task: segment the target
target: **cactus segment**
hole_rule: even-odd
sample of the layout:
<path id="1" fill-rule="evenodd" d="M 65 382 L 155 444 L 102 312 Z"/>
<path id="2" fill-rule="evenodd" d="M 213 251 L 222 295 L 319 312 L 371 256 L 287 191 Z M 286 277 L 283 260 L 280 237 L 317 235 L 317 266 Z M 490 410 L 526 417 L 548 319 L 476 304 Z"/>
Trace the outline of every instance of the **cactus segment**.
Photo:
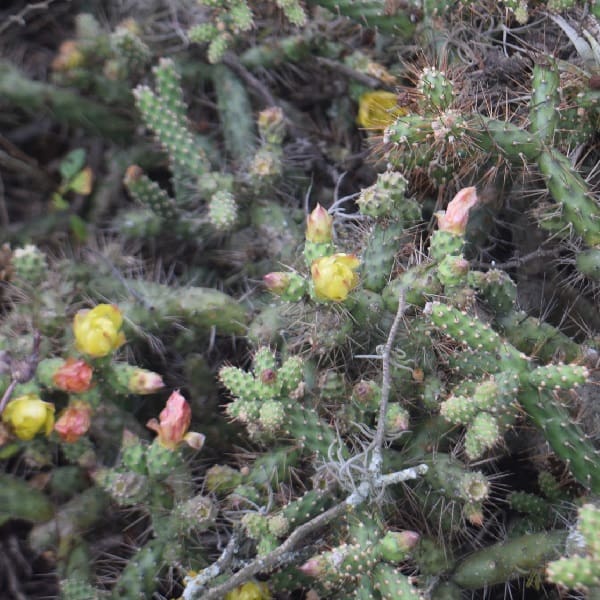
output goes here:
<path id="1" fill-rule="evenodd" d="M 560 555 L 565 543 L 566 531 L 551 531 L 526 535 L 487 548 L 470 555 L 458 565 L 451 578 L 453 582 L 464 588 L 474 590 L 487 586 L 510 581 L 540 567 L 540 565 Z"/>
<path id="2" fill-rule="evenodd" d="M 558 71 L 554 64 L 546 65 L 536 64 L 533 69 L 532 82 L 532 95 L 530 103 L 530 131 L 538 136 L 543 143 L 547 143 L 551 141 L 555 131 L 559 119 L 557 107 L 559 102 L 559 96 L 558 91 L 560 83 L 560 79 Z"/>

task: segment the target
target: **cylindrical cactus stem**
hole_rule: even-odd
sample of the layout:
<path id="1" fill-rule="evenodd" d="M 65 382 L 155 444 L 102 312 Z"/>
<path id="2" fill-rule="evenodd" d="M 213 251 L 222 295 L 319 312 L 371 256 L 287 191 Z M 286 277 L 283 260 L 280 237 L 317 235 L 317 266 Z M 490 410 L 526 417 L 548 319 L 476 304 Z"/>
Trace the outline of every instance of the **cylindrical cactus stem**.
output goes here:
<path id="1" fill-rule="evenodd" d="M 420 73 L 416 86 L 422 97 L 422 107 L 425 112 L 434 112 L 447 110 L 451 105 L 454 98 L 453 85 L 451 81 L 447 78 L 445 74 L 434 67 L 425 67 Z"/>
<path id="2" fill-rule="evenodd" d="M 23 480 L 8 474 L 0 474 L 0 526 L 11 519 L 20 519 L 34 523 L 43 523 L 51 519 L 54 513 L 54 508 L 50 499 L 47 495 L 31 486 Z"/>
<path id="3" fill-rule="evenodd" d="M 208 204 L 208 221 L 214 230 L 220 233 L 224 233 L 232 230 L 236 223 L 238 216 L 238 207 L 234 196 L 231 192 L 224 190 L 218 190 L 210 198 Z"/>
<path id="4" fill-rule="evenodd" d="M 571 389 L 576 386 L 585 383 L 589 375 L 588 371 L 585 367 L 577 365 L 548 365 L 546 366 L 538 367 L 527 375 L 527 381 L 532 385 L 540 389 Z"/>
<path id="5" fill-rule="evenodd" d="M 405 292 L 405 300 L 407 304 L 423 307 L 431 296 L 442 293 L 443 287 L 439 280 L 435 271 L 430 264 L 422 264 L 409 269 L 388 283 L 382 291 L 382 296 L 385 308 L 391 312 L 396 312 L 401 290 Z"/>
<path id="6" fill-rule="evenodd" d="M 128 19 L 117 27 L 114 32 L 110 35 L 110 43 L 115 59 L 115 63 L 117 71 L 117 75 L 124 79 L 134 76 L 139 76 L 151 60 L 152 56 L 151 50 L 139 35 L 139 26 L 132 20 Z"/>
<path id="7" fill-rule="evenodd" d="M 419 592 L 410 582 L 407 576 L 402 573 L 398 568 L 386 563 L 380 562 L 374 568 L 372 577 L 374 589 L 380 593 L 382 600 L 422 600 L 423 596 Z"/>
<path id="8" fill-rule="evenodd" d="M 479 351 L 483 350 L 495 354 L 499 354 L 519 367 L 523 368 L 527 361 L 526 357 L 500 337 L 489 325 L 485 324 L 477 318 L 469 315 L 453 307 L 436 302 L 427 304 L 426 311 L 430 316 L 433 323 L 440 328 L 454 339 L 466 343 L 471 349 Z"/>
<path id="9" fill-rule="evenodd" d="M 232 71 L 223 64 L 214 66 L 212 79 L 217 97 L 217 102 L 226 149 L 230 156 L 237 162 L 241 164 L 252 154 L 255 148 L 256 135 L 252 109 L 246 89 L 244 85 Z"/>
<path id="10" fill-rule="evenodd" d="M 576 265 L 579 272 L 587 276 L 597 282 L 600 282 L 600 248 L 593 248 L 579 252 L 576 257 Z"/>
<path id="11" fill-rule="evenodd" d="M 484 452 L 497 444 L 502 439 L 502 431 L 501 426 L 497 417 L 487 412 L 483 411 L 477 414 L 468 427 L 465 438 L 465 451 L 468 458 L 473 460 L 481 456 Z"/>
<path id="12" fill-rule="evenodd" d="M 161 218 L 167 220 L 172 220 L 177 218 L 178 213 L 174 201 L 157 183 L 152 181 L 148 176 L 144 174 L 141 168 L 136 165 L 131 165 L 126 172 L 123 182 L 131 196 L 142 205 L 148 208 Z"/>
<path id="13" fill-rule="evenodd" d="M 530 103 L 530 131 L 538 136 L 542 142 L 547 143 L 551 142 L 559 119 L 558 109 L 559 99 L 558 91 L 560 83 L 559 74 L 555 64 L 551 62 L 545 64 L 536 64 L 533 69 L 532 80 L 532 93 Z"/>
<path id="14" fill-rule="evenodd" d="M 544 433 L 546 439 L 556 454 L 566 462 L 574 477 L 583 485 L 589 488 L 595 493 L 600 493 L 600 453 L 580 428 L 571 419 L 568 413 L 551 393 L 547 391 L 538 390 L 526 384 L 521 390 L 518 397 L 520 403 L 534 422 Z"/>
<path id="15" fill-rule="evenodd" d="M 98 486 L 110 495 L 113 500 L 120 506 L 129 506 L 137 504 L 145 500 L 148 494 L 148 488 L 149 482 L 147 477 L 138 473 L 130 471 L 123 472 L 113 469 L 99 469 L 94 473 L 94 478 Z"/>
<path id="16" fill-rule="evenodd" d="M 412 236 L 406 233 L 402 222 L 381 222 L 374 224 L 369 234 L 361 259 L 361 267 L 362 273 L 361 280 L 364 287 L 369 290 L 376 292 L 380 292 L 390 279 L 398 250 L 406 243 L 412 240 Z"/>
<path id="17" fill-rule="evenodd" d="M 107 598 L 108 594 L 94 587 L 87 582 L 76 577 L 70 577 L 60 581 L 61 600 L 100 600 L 103 598 Z"/>
<path id="18" fill-rule="evenodd" d="M 329 584 L 336 581 L 341 584 L 348 580 L 354 579 L 372 571 L 378 560 L 377 549 L 374 543 L 369 542 L 362 544 L 342 544 L 326 552 L 320 554 L 310 559 L 300 568 L 302 572 Z"/>
<path id="19" fill-rule="evenodd" d="M 155 79 L 157 93 L 168 109 L 172 111 L 181 121 L 179 122 L 185 122 L 187 109 L 184 99 L 181 83 L 181 77 L 175 66 L 174 60 L 167 58 L 160 58 L 159 63 L 153 68 L 153 72 Z"/>
<path id="20" fill-rule="evenodd" d="M 417 15 L 403 6 L 391 10 L 384 0 L 308 0 L 308 4 L 321 6 L 330 10 L 335 13 L 351 18 L 370 27 L 375 27 L 386 33 L 392 33 L 408 39 L 414 31 Z"/>
<path id="21" fill-rule="evenodd" d="M 584 179 L 573 168 L 569 159 L 555 149 L 548 149 L 541 153 L 538 159 L 538 166 L 545 177 L 548 188 L 558 205 L 561 213 L 557 218 L 553 216 L 548 220 L 542 215 L 540 221 L 541 226 L 553 230 L 572 227 L 573 231 L 583 239 L 588 245 L 593 246 L 600 244 L 600 208 L 594 199 Z"/>
<path id="22" fill-rule="evenodd" d="M 360 213 L 378 219 L 389 219 L 402 223 L 405 227 L 409 227 L 417 222 L 420 218 L 420 208 L 416 202 L 405 197 L 408 186 L 408 181 L 399 171 L 387 171 L 378 175 L 377 181 L 372 185 L 362 190 L 357 201 Z"/>
<path id="23" fill-rule="evenodd" d="M 214 326 L 219 334 L 243 334 L 246 330 L 245 325 L 247 318 L 246 309 L 229 295 L 212 288 L 190 287 L 178 288 L 149 281 L 133 280 L 117 280 L 108 277 L 93 279 L 93 287 L 101 297 L 117 297 L 125 291 L 135 298 L 119 303 L 120 309 L 132 323 L 146 331 L 157 332 L 172 326 L 174 322 L 183 323 L 192 328 L 209 332 Z"/>
<path id="24" fill-rule="evenodd" d="M 167 108 L 166 103 L 147 86 L 141 85 L 133 89 L 137 107 L 140 112 L 145 123 L 154 133 L 159 141 L 163 145 L 172 161 L 179 167 L 188 171 L 195 176 L 199 176 L 206 171 L 208 167 L 204 152 L 188 129 L 186 121 L 182 121 L 180 116 Z"/>
<path id="25" fill-rule="evenodd" d="M 477 289 L 482 295 L 487 303 L 493 310 L 496 315 L 504 315 L 513 310 L 515 305 L 517 292 L 517 287 L 508 274 L 503 271 L 496 269 L 491 269 L 484 273 L 480 271 L 471 271 L 468 276 L 469 284 Z"/>
<path id="26" fill-rule="evenodd" d="M 131 557 L 116 583 L 113 589 L 111 598 L 115 600 L 119 599 L 128 600 L 136 600 L 140 598 L 151 598 L 158 584 L 158 575 L 163 564 L 163 554 L 165 547 L 165 541 L 155 538 Z"/>
<path id="27" fill-rule="evenodd" d="M 496 584 L 503 584 L 530 572 L 544 567 L 547 561 L 559 556 L 563 550 L 567 531 L 550 531 L 541 533 L 528 534 L 502 543 L 496 544 L 470 555 L 460 563 L 452 575 L 451 580 L 462 587 L 473 590 Z"/>
<path id="28" fill-rule="evenodd" d="M 423 479 L 435 490 L 449 499 L 470 503 L 483 501 L 489 496 L 490 485 L 486 476 L 482 472 L 468 470 L 466 466 L 461 462 L 446 454 L 438 453 L 424 461 L 430 468 Z"/>
<path id="29" fill-rule="evenodd" d="M 562 356 L 563 360 L 570 361 L 576 360 L 581 357 L 582 351 L 580 345 L 575 342 L 558 329 L 549 323 L 543 322 L 536 318 L 529 316 L 523 311 L 510 311 L 504 314 L 497 314 L 496 322 L 501 332 L 512 345 L 529 356 L 536 358 L 544 362 L 549 362 L 557 356 Z"/>

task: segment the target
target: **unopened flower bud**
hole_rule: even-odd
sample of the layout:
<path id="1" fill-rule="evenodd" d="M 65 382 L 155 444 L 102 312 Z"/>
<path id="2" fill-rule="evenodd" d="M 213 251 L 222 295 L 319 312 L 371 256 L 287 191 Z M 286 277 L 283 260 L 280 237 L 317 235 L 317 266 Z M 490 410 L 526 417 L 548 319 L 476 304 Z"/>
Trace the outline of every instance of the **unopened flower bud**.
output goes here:
<path id="1" fill-rule="evenodd" d="M 388 532 L 380 541 L 378 547 L 382 556 L 386 561 L 395 562 L 406 560 L 411 549 L 416 546 L 421 536 L 416 532 L 407 530 L 399 532 Z"/>
<path id="2" fill-rule="evenodd" d="M 463 235 L 466 230 L 470 209 L 478 203 L 478 197 L 475 187 L 468 187 L 460 190 L 455 196 L 449 204 L 446 211 L 440 211 L 436 213 L 438 220 L 438 227 L 440 231 L 445 231 L 457 235 Z"/>
<path id="3" fill-rule="evenodd" d="M 131 393 L 142 395 L 147 394 L 151 394 L 156 392 L 164 387 L 164 383 L 161 376 L 154 372 L 140 368 L 136 368 L 133 372 L 128 383 L 128 389 Z"/>
<path id="4" fill-rule="evenodd" d="M 307 241 L 315 243 L 326 243 L 331 241 L 333 236 L 333 219 L 323 207 L 318 203 L 316 207 L 307 218 L 306 237 L 305 235 Z"/>
<path id="5" fill-rule="evenodd" d="M 280 272 L 271 272 L 263 276 L 263 281 L 268 290 L 276 294 L 281 294 L 285 292 L 289 283 L 290 277 L 290 273 Z"/>

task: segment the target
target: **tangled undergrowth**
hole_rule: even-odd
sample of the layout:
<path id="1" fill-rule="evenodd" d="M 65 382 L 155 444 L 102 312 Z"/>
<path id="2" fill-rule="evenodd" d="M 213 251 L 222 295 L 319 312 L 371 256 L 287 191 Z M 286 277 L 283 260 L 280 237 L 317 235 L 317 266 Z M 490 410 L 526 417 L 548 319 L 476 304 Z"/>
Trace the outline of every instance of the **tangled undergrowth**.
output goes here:
<path id="1" fill-rule="evenodd" d="M 0 596 L 18 599 L 323 599 L 598 598 L 600 594 L 600 426 L 598 386 L 600 298 L 600 3 L 569 0 L 264 0 L 185 0 L 181 1 L 11 0 L 0 8 L 0 221 L 4 235 L 0 258 Z"/>

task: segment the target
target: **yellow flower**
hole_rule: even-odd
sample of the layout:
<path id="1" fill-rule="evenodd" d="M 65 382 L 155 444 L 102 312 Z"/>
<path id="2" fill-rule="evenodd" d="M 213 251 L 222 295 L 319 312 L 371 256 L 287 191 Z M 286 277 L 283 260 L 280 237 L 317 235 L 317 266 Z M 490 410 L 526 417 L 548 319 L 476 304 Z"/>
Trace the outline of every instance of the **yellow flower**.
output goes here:
<path id="1" fill-rule="evenodd" d="M 266 584 L 252 581 L 239 586 L 225 595 L 225 600 L 271 600 L 271 595 Z"/>
<path id="2" fill-rule="evenodd" d="M 54 414 L 55 408 L 53 404 L 43 401 L 35 394 L 26 394 L 11 401 L 7 404 L 2 415 L 2 420 L 9 425 L 16 436 L 22 440 L 31 440 L 38 433 L 43 432 L 47 435 L 51 434 L 54 424 Z"/>
<path id="3" fill-rule="evenodd" d="M 93 357 L 103 357 L 111 353 L 125 342 L 124 334 L 120 330 L 123 319 L 122 314 L 116 306 L 107 304 L 100 304 L 91 310 L 80 310 L 75 316 L 73 326 L 77 349 L 83 353 Z"/>
<path id="4" fill-rule="evenodd" d="M 345 300 L 352 289 L 358 284 L 359 280 L 358 274 L 354 272 L 360 265 L 359 259 L 354 255 L 339 253 L 333 255 L 320 258 L 314 261 L 311 266 L 311 271 L 315 294 L 318 299 L 325 300 L 330 300 L 339 302 Z"/>
<path id="5" fill-rule="evenodd" d="M 359 100 L 359 109 L 357 118 L 357 122 L 361 127 L 369 129 L 383 129 L 395 122 L 398 117 L 406 115 L 408 111 L 397 104 L 397 95 L 393 93 L 385 91 L 373 91 L 362 94 Z"/>

